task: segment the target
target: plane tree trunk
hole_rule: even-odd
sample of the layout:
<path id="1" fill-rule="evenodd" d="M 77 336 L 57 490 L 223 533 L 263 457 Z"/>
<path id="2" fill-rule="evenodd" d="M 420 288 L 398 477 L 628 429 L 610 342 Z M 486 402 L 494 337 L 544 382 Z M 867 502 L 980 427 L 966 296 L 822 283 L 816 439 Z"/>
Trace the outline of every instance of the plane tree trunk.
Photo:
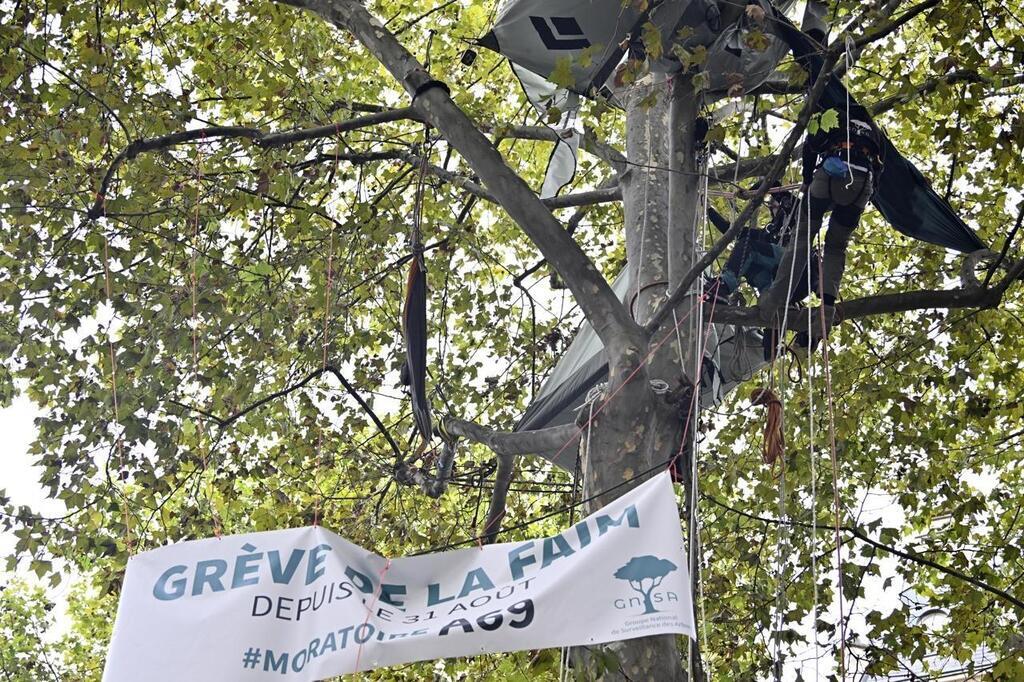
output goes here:
<path id="1" fill-rule="evenodd" d="M 692 227 L 699 176 L 668 171 L 681 168 L 693 154 L 680 139 L 692 131 L 697 106 L 672 102 L 673 91 L 678 96 L 684 90 L 663 79 L 649 77 L 638 86 L 625 93 L 628 171 L 623 180 L 623 193 L 626 247 L 633 285 L 626 299 L 636 322 L 644 325 L 666 297 L 672 275 L 687 271 L 693 261 Z M 610 491 L 591 500 L 588 512 L 606 504 L 665 468 L 671 458 L 687 454 L 681 446 L 684 435 L 684 418 L 688 405 L 679 405 L 680 388 L 689 382 L 679 360 L 686 361 L 696 325 L 680 324 L 677 336 L 671 323 L 650 336 L 640 372 L 625 385 L 612 380 L 596 402 L 602 404 L 614 393 L 614 398 L 593 421 L 580 446 L 584 452 L 584 495 L 587 499 L 602 491 Z M 603 680 L 686 680 L 684 658 L 676 636 L 655 636 L 622 641 L 605 645 L 616 665 L 602 670 L 593 669 L 592 657 L 583 656 L 593 676 Z M 646 97 L 652 87 L 659 93 L 654 100 Z M 667 332 L 672 338 L 662 344 Z M 688 469 L 688 461 L 679 468 Z"/>

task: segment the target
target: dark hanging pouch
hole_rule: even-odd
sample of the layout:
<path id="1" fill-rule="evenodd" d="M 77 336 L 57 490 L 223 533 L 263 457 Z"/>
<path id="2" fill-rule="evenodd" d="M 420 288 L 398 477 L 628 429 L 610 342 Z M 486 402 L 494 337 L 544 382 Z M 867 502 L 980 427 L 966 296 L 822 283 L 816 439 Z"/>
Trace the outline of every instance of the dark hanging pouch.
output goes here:
<path id="1" fill-rule="evenodd" d="M 427 275 L 422 253 L 417 253 L 410 262 L 405 303 L 402 320 L 406 347 L 406 361 L 402 378 L 404 383 L 409 386 L 415 423 L 425 442 L 432 438 L 432 424 L 430 404 L 426 394 L 427 356 Z"/>

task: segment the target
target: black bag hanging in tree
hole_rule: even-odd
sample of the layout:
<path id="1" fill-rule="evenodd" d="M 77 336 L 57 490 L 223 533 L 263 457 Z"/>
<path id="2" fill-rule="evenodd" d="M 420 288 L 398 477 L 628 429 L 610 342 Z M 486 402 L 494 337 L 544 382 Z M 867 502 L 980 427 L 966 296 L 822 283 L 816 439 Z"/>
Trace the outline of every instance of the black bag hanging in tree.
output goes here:
<path id="1" fill-rule="evenodd" d="M 422 252 L 417 248 L 410 263 L 402 321 L 406 350 L 406 359 L 402 374 L 402 382 L 409 387 L 413 414 L 416 425 L 425 442 L 430 440 L 432 435 L 432 422 L 430 405 L 426 392 L 427 332 L 427 274 Z"/>
<path id="2" fill-rule="evenodd" d="M 402 383 L 409 387 L 414 421 L 423 439 L 417 453 L 424 449 L 432 437 L 432 422 L 430 404 L 426 391 L 427 359 L 427 274 L 424 258 L 421 231 L 425 173 L 429 151 L 429 131 L 425 130 L 419 174 L 414 201 L 410 239 L 412 254 L 407 281 L 402 323 L 406 352 L 406 358 L 401 377 Z"/>

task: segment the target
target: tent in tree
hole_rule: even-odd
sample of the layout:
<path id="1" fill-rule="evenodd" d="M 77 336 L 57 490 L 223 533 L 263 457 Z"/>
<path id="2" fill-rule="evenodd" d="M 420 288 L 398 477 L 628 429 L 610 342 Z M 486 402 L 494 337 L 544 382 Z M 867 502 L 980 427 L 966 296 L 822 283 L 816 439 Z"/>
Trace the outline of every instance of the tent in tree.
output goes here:
<path id="1" fill-rule="evenodd" d="M 568 58 L 574 65 L 574 89 L 591 97 L 599 92 L 626 51 L 600 52 L 604 61 L 593 59 L 594 46 L 615 39 L 618 45 L 628 44 L 640 25 L 649 20 L 661 30 L 667 45 L 683 26 L 691 27 L 682 46 L 710 45 L 709 58 L 729 27 L 742 25 L 742 16 L 734 24 L 714 29 L 706 13 L 700 20 L 696 7 L 707 8 L 702 2 L 678 3 L 686 6 L 676 15 L 658 14 L 662 5 L 655 2 L 646 13 L 623 9 L 619 3 L 568 2 L 541 3 L 536 0 L 517 0 L 508 4 L 482 43 L 499 51 L 513 62 L 541 73 L 553 73 Z M 883 135 L 884 169 L 872 201 L 894 229 L 914 239 L 968 254 L 986 248 L 985 244 L 937 193 L 919 170 Z M 534 430 L 573 422 L 589 390 L 607 378 L 607 364 L 601 343 L 590 326 L 585 323 L 517 424 L 517 430 Z M 763 365 L 760 331 L 716 325 L 706 347 L 700 399 L 702 408 L 715 403 L 734 385 L 747 379 Z M 812 39 L 784 15 L 789 2 L 767 7 L 776 20 L 767 23 L 813 80 L 824 63 Z M 834 75 L 827 84 L 818 106 L 823 109 L 849 107 L 860 117 L 870 116 Z M 544 42 L 540 25 L 576 31 L 576 43 Z M 809 2 L 804 15 L 804 28 L 823 28 L 822 3 Z M 632 279 L 628 267 L 616 278 L 614 289 L 624 301 Z M 669 72 L 673 60 L 663 59 L 657 64 Z M 773 67 L 781 57 L 772 52 Z M 570 467 L 572 463 L 555 461 L 561 466 Z M 673 26 L 673 32 L 664 33 L 667 26 Z M 682 67 L 674 61 L 676 72 Z"/>

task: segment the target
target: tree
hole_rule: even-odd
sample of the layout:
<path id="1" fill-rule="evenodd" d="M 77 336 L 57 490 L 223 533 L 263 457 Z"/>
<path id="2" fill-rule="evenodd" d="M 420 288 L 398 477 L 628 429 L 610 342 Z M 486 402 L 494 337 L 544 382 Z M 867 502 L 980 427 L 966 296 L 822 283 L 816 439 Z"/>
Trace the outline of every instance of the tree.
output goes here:
<path id="1" fill-rule="evenodd" d="M 49 615 L 53 605 L 46 600 L 41 588 L 32 588 L 23 582 L 15 581 L 2 586 L 0 591 L 0 633 L 3 643 L 0 649 L 0 670 L 4 675 L 4 679 L 22 681 L 59 678 L 56 666 L 60 666 L 52 646 L 44 642 L 42 638 L 52 619 Z"/>
<path id="2" fill-rule="evenodd" d="M 665 576 L 672 571 L 677 570 L 677 566 L 667 559 L 662 559 L 649 555 L 635 557 L 617 570 L 614 575 L 615 578 L 628 581 L 632 589 L 640 593 L 644 600 L 645 614 L 658 612 L 651 599 L 651 592 L 660 585 Z M 651 581 L 645 589 L 644 585 L 645 579 Z"/>
<path id="3" fill-rule="evenodd" d="M 701 173 L 688 146 L 698 109 L 690 80 L 643 78 L 627 92 L 623 114 L 588 104 L 581 176 L 591 188 L 541 203 L 533 193 L 552 139 L 545 127 L 517 125 L 519 90 L 493 54 L 457 67 L 464 39 L 484 33 L 493 3 L 296 1 L 305 11 L 272 3 L 124 3 L 17 3 L 3 12 L 3 221 L 0 396 L 9 396 L 9 374 L 46 410 L 35 447 L 48 489 L 69 508 L 66 518 L 46 519 L 5 503 L 3 520 L 18 536 L 17 552 L 46 573 L 53 557 L 68 559 L 105 586 L 116 586 L 130 553 L 173 540 L 322 521 L 355 541 L 394 554 L 449 543 L 471 525 L 482 535 L 572 503 L 572 482 L 525 455 L 584 440 L 584 496 L 595 507 L 643 480 L 698 431 L 691 414 L 650 389 L 650 379 L 689 382 L 696 360 L 689 352 L 706 328 L 684 296 L 733 234 L 698 256 L 692 236 Z M 701 498 L 686 500 L 691 528 L 700 516 L 709 542 L 692 546 L 701 557 L 710 650 L 699 652 L 718 680 L 765 676 L 793 651 L 807 616 L 829 659 L 875 674 L 896 670 L 932 651 L 963 658 L 983 641 L 999 651 L 1019 616 L 1020 417 L 1019 250 L 1015 245 L 1022 146 L 1020 4 L 833 2 L 832 28 L 850 32 L 860 53 L 848 81 L 894 138 L 1010 265 L 956 287 L 956 266 L 942 251 L 907 242 L 869 215 L 849 260 L 844 322 L 830 338 L 830 384 L 818 370 L 808 391 L 786 390 L 788 465 L 779 486 L 745 458 L 751 426 L 741 398 L 695 459 Z M 567 323 L 535 289 L 547 270 L 556 274 L 606 346 L 610 365 L 606 402 L 581 439 L 577 429 L 511 435 L 505 431 L 561 348 Z M 412 215 L 418 215 L 432 286 L 432 398 L 451 433 L 490 446 L 459 449 L 455 475 L 436 486 L 433 449 L 417 460 L 404 399 L 393 391 L 403 356 L 397 318 Z M 777 91 L 748 96 L 750 114 L 722 114 L 709 181 L 779 176 L 811 115 L 796 84 Z M 679 679 L 683 674 L 674 637 L 619 642 L 609 676 Z M 883 565 L 893 595 L 908 586 L 951 614 L 946 628 L 926 633 L 905 607 L 852 612 Z M 857 511 L 868 492 L 885 492 L 905 517 L 862 523 Z M 606 282 L 626 262 L 644 285 L 628 308 L 613 295 Z M 751 309 L 714 310 L 715 321 L 765 326 Z M 785 147 L 774 150 L 768 131 L 777 119 L 791 122 Z M 478 499 L 493 471 L 495 495 L 485 516 Z M 739 210 L 732 234 L 757 210 L 757 195 Z M 433 501 L 395 478 L 441 492 Z M 845 41 L 837 37 L 828 53 L 837 60 Z"/>
<path id="4" fill-rule="evenodd" d="M 0 679 L 10 682 L 71 679 L 79 680 L 99 679 L 103 670 L 102 662 L 111 633 L 116 602 L 111 596 L 92 593 L 84 584 L 76 585 L 67 597 L 67 613 L 69 632 L 58 638 L 54 636 L 54 604 L 48 596 L 46 588 L 15 578 L 0 586 Z"/>

